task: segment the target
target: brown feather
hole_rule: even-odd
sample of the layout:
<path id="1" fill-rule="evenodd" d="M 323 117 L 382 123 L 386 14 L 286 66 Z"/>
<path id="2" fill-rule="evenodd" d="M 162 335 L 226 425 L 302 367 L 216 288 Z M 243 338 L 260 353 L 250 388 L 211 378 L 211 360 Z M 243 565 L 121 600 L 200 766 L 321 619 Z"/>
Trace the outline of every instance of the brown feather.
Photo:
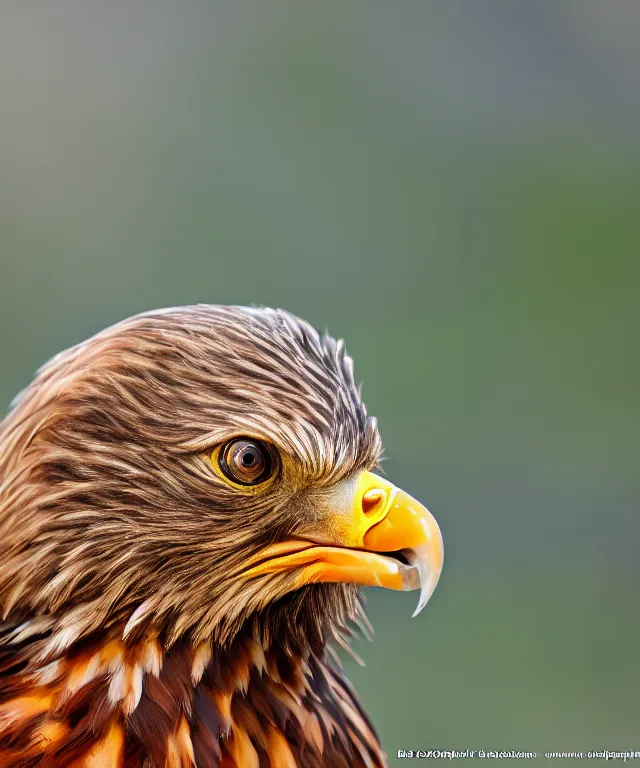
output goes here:
<path id="1" fill-rule="evenodd" d="M 343 345 L 283 311 L 200 306 L 152 312 L 132 318 L 57 356 L 39 371 L 0 426 L 0 768 L 109 765 L 136 768 L 247 766 L 382 766 L 385 761 L 374 732 L 341 673 L 326 660 L 330 641 L 348 642 L 350 622 L 363 620 L 356 587 L 343 584 L 313 584 L 297 590 L 291 573 L 254 581 L 239 578 L 260 548 L 286 538 L 301 522 L 314 516 L 312 496 L 356 471 L 374 466 L 381 452 L 375 420 L 366 415 Z M 240 494 L 217 476 L 209 458 L 214 447 L 235 435 L 249 435 L 276 445 L 282 459 L 278 479 L 265 491 Z"/>

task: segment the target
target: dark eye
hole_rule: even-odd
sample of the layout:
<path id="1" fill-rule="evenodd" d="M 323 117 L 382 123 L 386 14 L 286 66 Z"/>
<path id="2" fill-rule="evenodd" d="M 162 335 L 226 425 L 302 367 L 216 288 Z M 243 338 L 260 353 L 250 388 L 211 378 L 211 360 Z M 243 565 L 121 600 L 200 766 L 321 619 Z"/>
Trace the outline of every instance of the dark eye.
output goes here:
<path id="1" fill-rule="evenodd" d="M 255 485 L 265 481 L 272 475 L 273 463 L 271 453 L 264 444 L 256 440 L 245 438 L 237 438 L 224 445 L 219 454 L 219 466 L 224 475 L 233 482 L 243 485 Z"/>

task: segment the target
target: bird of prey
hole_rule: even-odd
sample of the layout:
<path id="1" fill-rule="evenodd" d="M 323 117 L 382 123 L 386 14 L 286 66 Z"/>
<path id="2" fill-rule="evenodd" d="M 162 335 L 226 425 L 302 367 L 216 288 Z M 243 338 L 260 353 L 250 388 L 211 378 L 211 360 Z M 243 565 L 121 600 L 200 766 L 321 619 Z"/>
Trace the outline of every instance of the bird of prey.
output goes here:
<path id="1" fill-rule="evenodd" d="M 354 624 L 365 625 L 358 587 L 375 585 L 396 590 L 420 589 L 419 611 L 434 590 L 442 568 L 443 548 L 439 526 L 425 507 L 374 472 L 382 450 L 375 419 L 367 415 L 344 345 L 282 310 L 201 305 L 149 312 L 126 320 L 53 358 L 16 399 L 0 428 L 0 768 L 379 768 L 386 759 L 373 727 L 330 649 L 348 643 Z"/>

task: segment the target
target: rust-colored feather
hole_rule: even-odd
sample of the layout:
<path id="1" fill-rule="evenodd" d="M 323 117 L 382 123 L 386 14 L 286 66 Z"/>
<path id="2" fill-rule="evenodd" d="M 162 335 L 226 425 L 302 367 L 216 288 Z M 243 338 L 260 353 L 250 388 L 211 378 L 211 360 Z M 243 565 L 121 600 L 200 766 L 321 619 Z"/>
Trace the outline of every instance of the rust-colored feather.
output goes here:
<path id="1" fill-rule="evenodd" d="M 201 649 L 182 644 L 164 653 L 161 669 L 149 669 L 140 662 L 148 653 L 149 640 L 142 639 L 135 647 L 110 640 L 60 662 L 57 675 L 46 687 L 30 688 L 28 678 L 21 678 L 26 692 L 3 702 L 0 708 L 0 767 L 18 768 L 28 756 L 34 765 L 140 768 L 147 765 L 170 768 L 219 768 L 226 765 L 236 768 L 296 766 L 349 766 L 353 768 L 377 768 L 385 762 L 375 734 L 341 673 L 324 659 L 313 657 L 295 659 L 282 657 L 278 651 L 267 651 L 264 668 L 254 666 L 253 639 L 240 639 L 227 650 L 211 648 L 210 660 L 196 684 L 190 674 L 194 659 Z M 142 694 L 132 712 L 127 688 L 132 685 L 132 669 L 143 668 Z M 95 674 L 86 675 L 91 665 Z M 117 659 L 123 668 L 113 666 Z"/>

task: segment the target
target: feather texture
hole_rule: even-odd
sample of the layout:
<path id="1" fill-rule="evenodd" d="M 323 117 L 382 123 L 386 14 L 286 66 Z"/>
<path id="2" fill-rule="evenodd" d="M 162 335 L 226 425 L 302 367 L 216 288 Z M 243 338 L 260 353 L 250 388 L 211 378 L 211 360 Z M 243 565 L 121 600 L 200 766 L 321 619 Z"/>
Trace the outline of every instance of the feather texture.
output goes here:
<path id="1" fill-rule="evenodd" d="M 317 334 L 308 324 L 280 310 L 198 306 L 152 312 L 131 318 L 60 354 L 41 369 L 0 426 L 0 768 L 117 766 L 123 768 L 324 767 L 376 768 L 385 764 L 376 736 L 344 675 L 327 657 L 328 643 L 348 644 L 351 622 L 364 620 L 357 589 L 349 584 L 311 584 L 299 590 L 290 572 L 255 581 L 240 578 L 255 554 L 315 518 L 314 498 L 335 483 L 377 463 L 381 450 L 376 423 L 365 411 L 343 343 Z M 278 476 L 265 490 L 238 490 L 222 480 L 212 464 L 212 451 L 227 439 L 244 434 L 278 447 Z"/>
<path id="2" fill-rule="evenodd" d="M 323 657 L 310 653 L 290 658 L 275 648 L 266 653 L 254 638 L 241 636 L 225 651 L 205 642 L 196 648 L 183 641 L 175 644 L 155 661 L 159 643 L 156 637 L 144 638 L 133 645 L 122 640 L 98 640 L 68 652 L 57 663 L 56 670 L 20 668 L 6 674 L 0 711 L 0 765 L 6 768 L 26 766 L 119 766 L 135 768 L 146 766 L 217 768 L 224 765 L 239 768 L 267 766 L 371 768 L 385 765 L 376 734 L 341 671 Z M 199 680 L 194 682 L 193 670 L 204 664 Z"/>

